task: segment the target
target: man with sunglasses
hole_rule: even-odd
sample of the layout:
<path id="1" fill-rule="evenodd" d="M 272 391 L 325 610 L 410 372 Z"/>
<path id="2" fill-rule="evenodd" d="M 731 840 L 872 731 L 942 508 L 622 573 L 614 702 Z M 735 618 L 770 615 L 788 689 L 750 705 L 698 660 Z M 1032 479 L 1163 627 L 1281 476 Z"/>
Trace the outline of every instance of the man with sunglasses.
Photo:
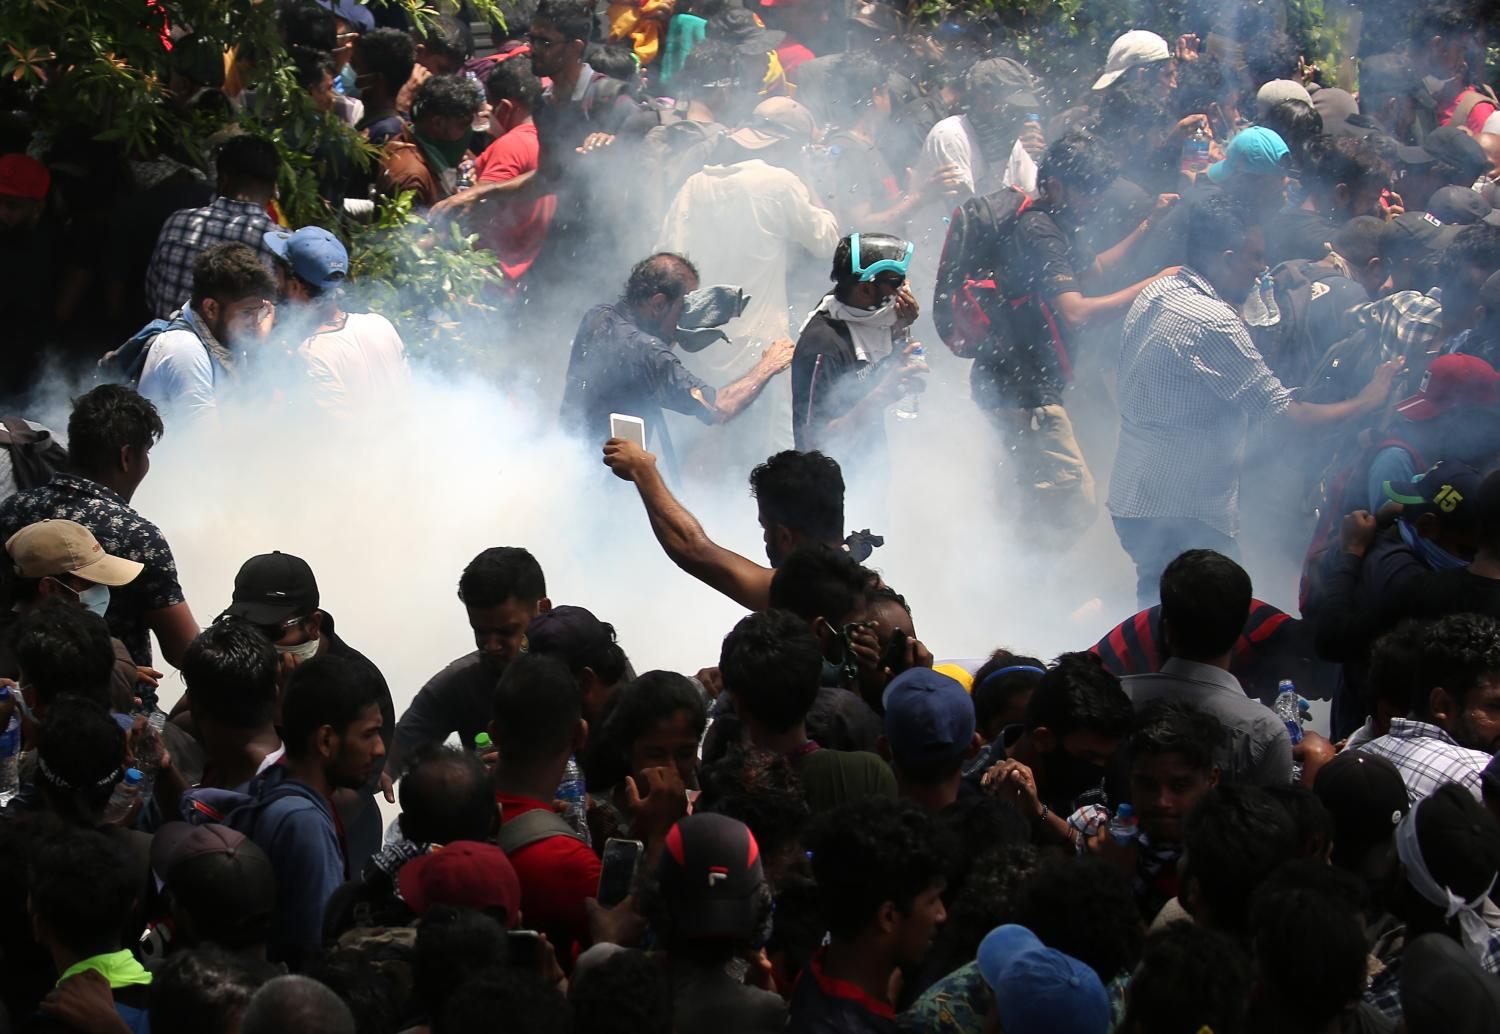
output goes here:
<path id="1" fill-rule="evenodd" d="M 878 468 L 886 455 L 885 414 L 888 407 L 919 389 L 927 368 L 917 344 L 905 342 L 906 332 L 919 315 L 918 305 L 905 281 L 914 248 L 911 243 L 887 234 L 854 234 L 842 239 L 834 251 L 831 276 L 836 286 L 819 303 L 802 327 L 792 365 L 793 433 L 797 450 L 816 449 L 837 458 L 845 471 Z"/>
<path id="2" fill-rule="evenodd" d="M 317 657 L 334 656 L 368 667 L 380 687 L 381 737 L 388 752 L 396 723 L 392 699 L 383 675 L 367 658 L 336 635 L 332 616 L 320 608 L 320 596 L 315 576 L 305 560 L 279 551 L 250 558 L 243 564 L 235 578 L 232 601 L 224 615 L 245 621 L 259 629 L 274 646 L 280 661 L 280 681 L 284 687 L 293 670 Z M 350 872 L 359 872 L 367 859 L 380 847 L 382 824 L 374 795 L 378 789 L 394 804 L 393 782 L 378 765 L 364 785 L 356 790 L 338 790 L 334 796 L 345 834 Z"/>

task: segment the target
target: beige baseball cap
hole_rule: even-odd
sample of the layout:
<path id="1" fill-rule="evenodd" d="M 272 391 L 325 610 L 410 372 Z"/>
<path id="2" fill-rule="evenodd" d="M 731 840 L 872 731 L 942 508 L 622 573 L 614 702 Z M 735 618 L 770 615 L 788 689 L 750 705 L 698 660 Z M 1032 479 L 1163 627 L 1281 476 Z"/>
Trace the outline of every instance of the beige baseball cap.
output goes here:
<path id="1" fill-rule="evenodd" d="M 70 574 L 94 583 L 112 587 L 123 586 L 133 581 L 144 569 L 142 563 L 113 556 L 105 552 L 88 529 L 73 520 L 51 519 L 32 524 L 15 533 L 5 545 L 17 575 L 31 579 Z"/>

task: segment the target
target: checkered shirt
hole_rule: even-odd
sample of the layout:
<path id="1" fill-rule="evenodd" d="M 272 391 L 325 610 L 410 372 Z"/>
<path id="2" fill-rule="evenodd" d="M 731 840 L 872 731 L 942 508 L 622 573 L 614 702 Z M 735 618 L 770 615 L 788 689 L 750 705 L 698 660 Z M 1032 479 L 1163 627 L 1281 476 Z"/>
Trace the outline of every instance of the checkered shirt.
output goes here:
<path id="1" fill-rule="evenodd" d="M 197 257 L 204 249 L 226 242 L 244 243 L 260 254 L 269 267 L 274 257 L 264 243 L 264 233 L 278 229 L 261 205 L 217 197 L 206 207 L 178 210 L 168 218 L 160 232 L 146 276 L 146 299 L 154 315 L 164 318 L 190 300 L 192 289 L 192 266 Z"/>
<path id="2" fill-rule="evenodd" d="M 1220 298 L 1203 275 L 1185 266 L 1179 273 L 1153 282 L 1135 300 L 1125 322 L 1118 371 L 1118 387 L 1121 422 L 1119 448 L 1108 500 L 1109 513 L 1120 518 L 1192 518 L 1233 537 L 1237 523 L 1237 491 L 1250 418 L 1271 419 L 1286 411 L 1292 396 L 1268 368 L 1237 311 Z"/>
<path id="3" fill-rule="evenodd" d="M 1388 733 L 1361 746 L 1362 752 L 1388 759 L 1398 769 L 1406 785 L 1409 797 L 1413 803 L 1425 798 L 1447 783 L 1458 783 L 1482 800 L 1482 772 L 1492 759 L 1489 754 L 1461 747 L 1445 730 L 1428 723 L 1398 718 L 1393 719 Z"/>
<path id="4" fill-rule="evenodd" d="M 1382 360 L 1405 356 L 1415 362 L 1417 358 L 1437 350 L 1442 340 L 1441 303 L 1438 289 L 1426 294 L 1414 291 L 1396 292 L 1351 310 L 1350 315 L 1358 329 L 1379 328 L 1379 352 Z"/>
<path id="5" fill-rule="evenodd" d="M 1403 1014 L 1400 998 L 1401 955 L 1396 955 L 1372 979 L 1364 994 L 1364 1000 L 1389 1019 L 1399 1021 Z M 1479 960 L 1482 967 L 1488 973 L 1500 975 L 1500 931 L 1493 931 Z"/>

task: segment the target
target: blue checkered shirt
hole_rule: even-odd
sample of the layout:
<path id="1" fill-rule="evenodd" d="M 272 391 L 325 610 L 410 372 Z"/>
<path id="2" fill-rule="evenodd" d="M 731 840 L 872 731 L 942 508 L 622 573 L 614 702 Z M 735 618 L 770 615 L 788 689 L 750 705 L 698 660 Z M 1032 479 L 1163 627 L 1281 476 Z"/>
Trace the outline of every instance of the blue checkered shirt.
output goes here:
<path id="1" fill-rule="evenodd" d="M 1125 321 L 1118 371 L 1118 388 L 1121 425 L 1119 448 L 1107 503 L 1110 514 L 1122 518 L 1187 518 L 1199 520 L 1225 535 L 1234 536 L 1237 524 L 1237 492 L 1250 418 L 1267 419 L 1283 414 L 1291 402 L 1291 394 L 1267 367 L 1238 312 L 1221 298 L 1201 274 L 1185 266 L 1177 274 L 1154 281 L 1136 298 Z"/>
<path id="2" fill-rule="evenodd" d="M 1462 747 L 1443 728 L 1424 722 L 1398 718 L 1392 720 L 1388 734 L 1361 745 L 1362 752 L 1387 759 L 1399 770 L 1413 804 L 1427 797 L 1447 783 L 1459 783 L 1482 801 L 1482 773 L 1492 758 L 1483 752 Z"/>
<path id="3" fill-rule="evenodd" d="M 197 257 L 204 249 L 226 242 L 240 242 L 252 247 L 270 267 L 274 257 L 264 243 L 264 233 L 278 229 L 261 205 L 217 197 L 206 207 L 178 210 L 168 218 L 160 232 L 146 276 L 146 300 L 155 316 L 165 318 L 189 301 L 192 293 L 192 266 Z"/>
<path id="4" fill-rule="evenodd" d="M 1399 1021 L 1403 1014 L 1400 998 L 1401 957 L 1399 954 L 1386 963 L 1383 969 L 1372 978 L 1364 994 L 1364 1000 L 1388 1018 Z M 1492 974 L 1500 975 L 1500 930 L 1493 930 L 1481 956 L 1478 960 L 1485 971 Z"/>

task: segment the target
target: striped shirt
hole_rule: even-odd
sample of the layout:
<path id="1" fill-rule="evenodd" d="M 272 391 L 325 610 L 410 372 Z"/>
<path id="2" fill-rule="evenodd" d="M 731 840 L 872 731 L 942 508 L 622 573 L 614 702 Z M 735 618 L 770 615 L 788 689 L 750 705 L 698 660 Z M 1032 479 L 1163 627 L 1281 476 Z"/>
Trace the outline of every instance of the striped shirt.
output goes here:
<path id="1" fill-rule="evenodd" d="M 1118 370 L 1118 387 L 1121 422 L 1119 449 L 1107 504 L 1111 515 L 1121 518 L 1186 518 L 1198 520 L 1231 537 L 1237 530 L 1237 493 L 1250 419 L 1279 417 L 1291 404 L 1291 394 L 1267 367 L 1238 312 L 1223 300 L 1201 274 L 1185 266 L 1178 273 L 1153 282 L 1139 294 L 1126 319 Z"/>

